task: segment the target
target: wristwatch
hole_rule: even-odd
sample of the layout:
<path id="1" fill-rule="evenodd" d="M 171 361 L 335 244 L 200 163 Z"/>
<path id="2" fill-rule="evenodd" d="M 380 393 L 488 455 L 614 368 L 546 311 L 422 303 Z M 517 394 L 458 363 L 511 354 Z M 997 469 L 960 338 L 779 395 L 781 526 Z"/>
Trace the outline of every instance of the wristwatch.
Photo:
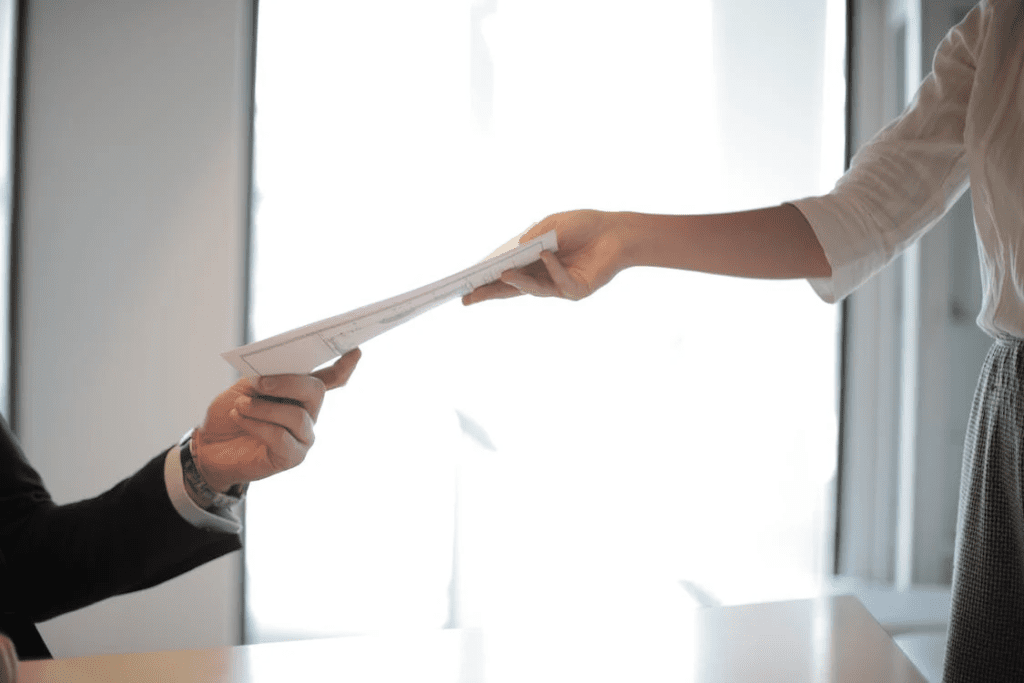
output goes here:
<path id="1" fill-rule="evenodd" d="M 192 437 L 195 429 L 188 431 L 178 443 L 182 470 L 186 484 L 199 499 L 198 504 L 205 509 L 218 508 L 227 508 L 239 503 L 246 491 L 248 485 L 235 484 L 225 493 L 221 493 L 212 489 L 198 469 L 192 451 Z"/>

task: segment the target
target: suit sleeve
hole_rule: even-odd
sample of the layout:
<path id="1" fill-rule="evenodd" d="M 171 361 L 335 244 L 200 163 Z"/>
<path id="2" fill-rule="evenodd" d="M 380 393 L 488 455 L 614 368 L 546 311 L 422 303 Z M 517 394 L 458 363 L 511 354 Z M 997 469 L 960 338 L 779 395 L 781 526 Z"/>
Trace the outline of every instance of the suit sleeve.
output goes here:
<path id="1" fill-rule="evenodd" d="M 164 479 L 165 452 L 149 461 L 142 469 L 99 496 L 67 505 L 55 505 L 37 472 L 29 464 L 5 422 L 0 433 L 0 579 L 5 583 L 0 599 L 11 604 L 5 606 L 34 621 L 42 621 L 116 595 L 151 587 L 241 547 L 239 535 L 199 529 L 182 519 L 170 501 Z"/>

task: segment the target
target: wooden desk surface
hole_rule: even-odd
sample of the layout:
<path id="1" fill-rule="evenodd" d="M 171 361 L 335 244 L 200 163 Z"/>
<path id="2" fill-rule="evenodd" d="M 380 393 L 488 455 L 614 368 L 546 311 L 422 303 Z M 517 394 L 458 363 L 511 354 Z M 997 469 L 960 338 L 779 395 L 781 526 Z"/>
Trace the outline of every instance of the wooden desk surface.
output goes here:
<path id="1" fill-rule="evenodd" d="M 537 681 L 666 681 L 698 683 L 927 683 L 902 652 L 854 597 L 838 597 L 708 609 L 697 612 L 690 627 L 672 633 L 636 627 L 612 633 L 538 629 L 527 634 L 474 629 L 312 640 L 211 649 L 99 656 L 21 663 L 22 683 L 121 683 L 147 681 L 202 683 L 249 683 L 298 680 L 341 680 L 351 683 L 437 682 L 442 683 L 533 683 Z"/>

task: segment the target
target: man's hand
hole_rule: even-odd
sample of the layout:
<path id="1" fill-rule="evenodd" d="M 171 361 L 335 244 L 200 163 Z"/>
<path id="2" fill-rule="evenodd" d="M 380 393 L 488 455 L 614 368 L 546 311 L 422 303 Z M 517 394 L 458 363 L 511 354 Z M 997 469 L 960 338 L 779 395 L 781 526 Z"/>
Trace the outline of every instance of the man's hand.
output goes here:
<path id="1" fill-rule="evenodd" d="M 204 422 L 193 434 L 193 453 L 198 469 L 213 490 L 223 493 L 234 485 L 262 479 L 300 464 L 314 441 L 313 427 L 320 410 L 326 391 L 346 384 L 362 354 L 358 348 L 344 355 L 331 366 L 310 375 L 282 375 L 260 378 L 255 385 L 244 377 L 217 397 L 208 408 Z"/>
<path id="2" fill-rule="evenodd" d="M 13 643 L 7 636 L 0 634 L 0 683 L 15 683 L 18 679 L 18 660 L 15 647 Z"/>
<path id="3" fill-rule="evenodd" d="M 498 281 L 482 286 L 463 297 L 462 302 L 467 305 L 491 299 L 514 297 L 524 293 L 536 296 L 552 296 L 576 300 L 584 298 L 606 284 L 625 266 L 625 232 L 614 214 L 585 210 L 555 214 L 542 220 L 520 238 L 520 245 L 552 230 L 557 230 L 558 250 L 557 255 L 547 252 L 541 252 L 541 260 L 522 268 L 505 271 Z"/>

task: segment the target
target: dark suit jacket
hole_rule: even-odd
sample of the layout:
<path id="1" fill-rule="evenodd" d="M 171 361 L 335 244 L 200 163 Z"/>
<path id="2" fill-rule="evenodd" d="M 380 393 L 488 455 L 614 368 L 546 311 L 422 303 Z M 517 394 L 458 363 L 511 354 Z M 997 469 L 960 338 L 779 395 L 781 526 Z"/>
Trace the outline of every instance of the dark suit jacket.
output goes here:
<path id="1" fill-rule="evenodd" d="M 13 639 L 21 659 L 46 658 L 50 655 L 34 624 L 112 596 L 151 587 L 241 547 L 239 536 L 198 529 L 182 519 L 171 503 L 164 482 L 163 465 L 166 452 L 149 461 L 142 469 L 98 497 L 65 505 L 55 505 L 36 471 L 30 466 L 7 423 L 0 418 L 0 630 Z"/>

